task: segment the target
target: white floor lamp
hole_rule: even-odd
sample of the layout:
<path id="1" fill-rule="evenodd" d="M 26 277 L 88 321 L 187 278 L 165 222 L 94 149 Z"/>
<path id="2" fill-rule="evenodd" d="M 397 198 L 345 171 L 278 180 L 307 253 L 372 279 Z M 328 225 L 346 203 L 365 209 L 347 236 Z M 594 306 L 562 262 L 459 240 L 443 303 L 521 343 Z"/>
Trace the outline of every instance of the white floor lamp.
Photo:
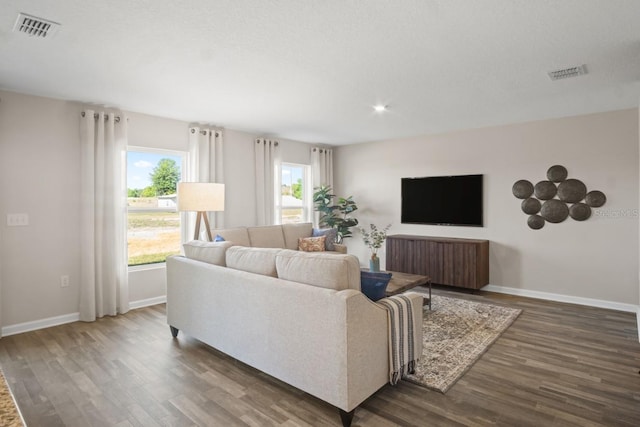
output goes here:
<path id="1" fill-rule="evenodd" d="M 224 211 L 225 191 L 224 184 L 213 183 L 182 182 L 178 184 L 178 211 L 186 211 L 197 212 L 194 240 L 199 240 L 201 219 L 204 218 L 205 227 L 209 241 L 212 241 L 212 237 L 208 219 L 206 212 L 213 211 Z"/>

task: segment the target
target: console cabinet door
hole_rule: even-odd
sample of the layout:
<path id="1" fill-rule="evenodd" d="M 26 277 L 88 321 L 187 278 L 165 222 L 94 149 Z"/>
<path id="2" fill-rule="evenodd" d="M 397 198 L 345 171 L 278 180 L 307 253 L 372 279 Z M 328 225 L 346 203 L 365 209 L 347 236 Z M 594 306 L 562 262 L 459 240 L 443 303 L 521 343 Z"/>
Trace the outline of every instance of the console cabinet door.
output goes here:
<path id="1" fill-rule="evenodd" d="M 444 256 L 443 257 L 443 284 L 459 287 L 475 289 L 477 281 L 476 270 L 477 246 L 472 244 L 456 243 L 442 243 Z"/>
<path id="2" fill-rule="evenodd" d="M 430 249 L 427 241 L 421 240 L 413 240 L 412 251 L 405 254 L 410 261 L 409 269 L 411 274 L 428 275 L 427 271 L 429 270 L 426 262 L 424 261 L 430 259 Z"/>
<path id="3" fill-rule="evenodd" d="M 407 254 L 412 253 L 414 240 L 400 239 L 388 237 L 386 244 L 386 269 L 390 271 L 394 271 L 410 273 L 410 262 Z"/>
<path id="4" fill-rule="evenodd" d="M 399 239 L 389 237 L 387 240 L 386 269 L 392 271 L 405 272 L 403 273 L 426 275 L 430 277 L 433 283 L 442 283 L 443 277 L 443 244 L 429 240 L 421 239 L 409 239 L 405 238 Z"/>
<path id="5" fill-rule="evenodd" d="M 428 275 L 431 279 L 432 283 L 442 283 L 444 279 L 443 273 L 444 251 L 444 247 L 442 243 L 426 240 L 422 240 L 421 242 L 425 247 L 425 256 L 416 261 L 417 263 L 421 264 L 420 273 L 415 274 Z"/>

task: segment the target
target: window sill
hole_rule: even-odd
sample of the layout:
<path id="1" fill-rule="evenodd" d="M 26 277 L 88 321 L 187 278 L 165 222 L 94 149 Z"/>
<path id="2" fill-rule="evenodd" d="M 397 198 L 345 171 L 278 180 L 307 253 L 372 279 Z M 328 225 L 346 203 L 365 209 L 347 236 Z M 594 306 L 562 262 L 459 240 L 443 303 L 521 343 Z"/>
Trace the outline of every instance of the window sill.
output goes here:
<path id="1" fill-rule="evenodd" d="M 164 269 L 166 268 L 166 264 L 167 263 L 163 262 L 161 263 L 147 264 L 132 266 L 128 266 L 128 271 L 129 273 L 141 271 Z"/>

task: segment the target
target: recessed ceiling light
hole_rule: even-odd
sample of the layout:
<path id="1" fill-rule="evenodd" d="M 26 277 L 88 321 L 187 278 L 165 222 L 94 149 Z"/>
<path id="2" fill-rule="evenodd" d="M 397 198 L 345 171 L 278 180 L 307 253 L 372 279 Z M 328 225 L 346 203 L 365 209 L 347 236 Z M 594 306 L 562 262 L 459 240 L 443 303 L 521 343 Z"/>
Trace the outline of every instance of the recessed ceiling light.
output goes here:
<path id="1" fill-rule="evenodd" d="M 387 105 L 383 105 L 379 104 L 378 105 L 374 105 L 373 108 L 375 112 L 380 112 L 378 113 L 384 112 L 388 110 L 388 106 Z"/>

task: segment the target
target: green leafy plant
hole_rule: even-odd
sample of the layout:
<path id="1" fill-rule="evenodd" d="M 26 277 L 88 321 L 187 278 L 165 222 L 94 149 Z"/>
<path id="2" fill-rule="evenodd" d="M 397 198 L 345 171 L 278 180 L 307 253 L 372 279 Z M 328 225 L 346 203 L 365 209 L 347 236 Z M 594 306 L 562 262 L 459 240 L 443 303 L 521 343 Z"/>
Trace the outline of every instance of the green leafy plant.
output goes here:
<path id="1" fill-rule="evenodd" d="M 345 198 L 333 195 L 331 186 L 327 186 L 323 185 L 315 188 L 313 199 L 315 210 L 320 213 L 319 226 L 333 228 L 337 229 L 336 243 L 342 243 L 344 238 L 353 237 L 350 228 L 358 225 L 358 219 L 349 216 L 358 209 L 357 205 L 352 196 Z"/>
<path id="2" fill-rule="evenodd" d="M 165 158 L 159 160 L 157 165 L 150 174 L 150 177 L 153 183 L 152 187 L 155 191 L 157 195 L 162 195 L 175 194 L 178 181 L 180 180 L 180 168 L 173 159 Z"/>
<path id="3" fill-rule="evenodd" d="M 362 227 L 358 227 L 363 237 L 364 243 L 370 248 L 371 252 L 371 259 L 377 258 L 377 252 L 382 246 L 387 236 L 387 231 L 391 228 L 391 223 L 382 229 L 378 229 L 375 224 L 370 224 L 370 230 L 368 231 Z"/>

